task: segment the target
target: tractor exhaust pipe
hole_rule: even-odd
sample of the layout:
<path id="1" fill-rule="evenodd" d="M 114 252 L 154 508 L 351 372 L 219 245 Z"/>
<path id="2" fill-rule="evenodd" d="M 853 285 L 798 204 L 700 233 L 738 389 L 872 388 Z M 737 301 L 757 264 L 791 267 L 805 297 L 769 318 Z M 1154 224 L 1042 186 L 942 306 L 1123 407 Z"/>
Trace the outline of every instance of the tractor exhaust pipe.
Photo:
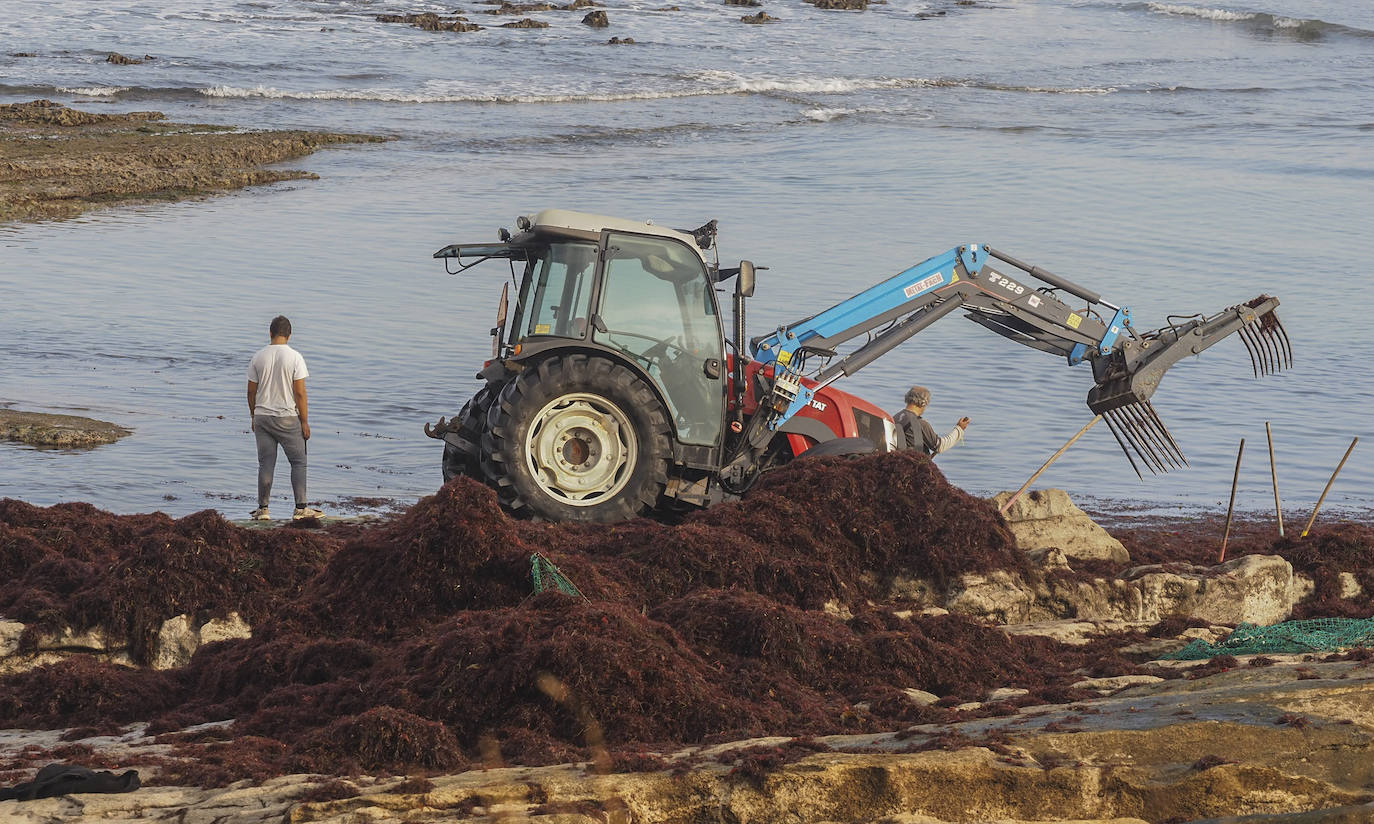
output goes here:
<path id="1" fill-rule="evenodd" d="M 1279 299 L 1263 294 L 1253 300 L 1221 311 L 1211 317 L 1195 317 L 1119 343 L 1112 353 L 1092 361 L 1096 382 L 1087 399 L 1090 410 L 1102 415 L 1138 476 L 1143 476 L 1135 458 L 1155 475 L 1188 465 L 1186 457 L 1149 401 L 1166 371 L 1184 357 L 1198 354 L 1231 334 L 1238 334 L 1251 358 L 1254 375 L 1258 378 L 1292 367 L 1292 344 L 1275 311 Z"/>

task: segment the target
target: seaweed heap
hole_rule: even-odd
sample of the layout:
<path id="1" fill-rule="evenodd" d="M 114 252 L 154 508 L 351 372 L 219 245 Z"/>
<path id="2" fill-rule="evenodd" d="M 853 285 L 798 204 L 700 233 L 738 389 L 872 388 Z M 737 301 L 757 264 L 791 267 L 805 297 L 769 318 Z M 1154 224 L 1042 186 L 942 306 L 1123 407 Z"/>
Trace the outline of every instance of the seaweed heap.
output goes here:
<path id="1" fill-rule="evenodd" d="M 490 489 L 459 478 L 388 523 L 363 531 L 241 530 L 208 511 L 176 521 L 161 515 L 113 516 L 79 504 L 42 509 L 7 500 L 0 509 L 0 615 L 42 626 L 102 626 L 130 637 L 136 660 L 146 660 L 151 629 L 173 614 L 241 612 L 254 625 L 254 638 L 206 645 L 185 668 L 166 672 L 131 669 L 78 657 L 0 680 L 0 727 L 51 728 L 148 721 L 185 757 L 163 763 L 162 781 L 210 785 L 289 772 L 447 770 L 505 762 L 535 765 L 609 755 L 617 763 L 657 763 L 645 751 L 758 736 L 874 732 L 956 717 L 955 704 L 983 699 L 993 686 L 1030 689 L 1017 705 L 1072 700 L 1089 695 L 1067 686 L 1087 674 L 1113 675 L 1134 670 L 1108 643 L 1068 648 L 1043 638 L 1017 638 L 960 616 L 909 616 L 885 598 L 893 575 L 921 578 L 941 587 L 965 573 L 1026 567 L 993 507 L 951 486 L 928 459 L 910 453 L 798 461 L 765 477 L 747 498 L 688 516 L 675 526 L 644 520 L 608 527 L 514 522 L 500 510 Z M 530 592 L 530 557 L 537 551 L 556 563 L 586 597 Z M 903 692 L 915 687 L 944 697 L 934 706 L 917 706 Z M 231 719 L 234 724 L 179 734 L 187 725 Z M 1012 703 L 979 709 L 979 713 L 1011 712 Z"/>

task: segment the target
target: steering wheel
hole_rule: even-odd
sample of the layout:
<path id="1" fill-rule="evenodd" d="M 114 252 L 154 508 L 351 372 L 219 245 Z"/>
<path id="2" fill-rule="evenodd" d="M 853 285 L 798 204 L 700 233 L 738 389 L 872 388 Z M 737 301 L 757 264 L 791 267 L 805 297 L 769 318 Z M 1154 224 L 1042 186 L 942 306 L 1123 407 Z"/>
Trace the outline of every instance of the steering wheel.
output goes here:
<path id="1" fill-rule="evenodd" d="M 662 339 L 635 332 L 614 330 L 606 332 L 610 336 L 623 335 L 649 341 L 654 344 L 640 354 L 634 355 L 648 364 L 654 364 L 658 359 L 656 351 L 662 348 L 662 354 L 665 358 L 669 358 L 669 348 L 676 349 L 680 354 L 676 357 L 671 357 L 670 360 L 676 360 L 687 352 L 682 346 L 675 342 L 675 338 Z"/>

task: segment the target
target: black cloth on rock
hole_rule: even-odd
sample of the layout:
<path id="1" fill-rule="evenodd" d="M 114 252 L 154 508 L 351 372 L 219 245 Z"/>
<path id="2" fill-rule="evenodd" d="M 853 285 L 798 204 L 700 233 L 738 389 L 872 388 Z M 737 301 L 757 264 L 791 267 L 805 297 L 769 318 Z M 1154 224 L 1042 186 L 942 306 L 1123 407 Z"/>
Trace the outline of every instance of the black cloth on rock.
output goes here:
<path id="1" fill-rule="evenodd" d="M 0 801 L 13 800 L 24 801 L 77 793 L 116 793 L 133 791 L 142 786 L 137 770 L 130 770 L 118 776 L 108 770 L 97 772 L 82 766 L 54 763 L 41 768 L 33 781 L 23 783 L 7 788 L 0 788 Z"/>

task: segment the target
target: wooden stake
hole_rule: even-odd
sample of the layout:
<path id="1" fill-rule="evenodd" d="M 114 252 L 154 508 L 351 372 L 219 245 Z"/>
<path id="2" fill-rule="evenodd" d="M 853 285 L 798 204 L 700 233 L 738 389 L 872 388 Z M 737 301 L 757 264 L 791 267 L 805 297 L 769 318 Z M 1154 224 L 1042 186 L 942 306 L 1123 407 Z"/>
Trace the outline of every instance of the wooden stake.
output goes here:
<path id="1" fill-rule="evenodd" d="M 1272 431 L 1270 426 L 1270 422 L 1266 421 L 1266 432 L 1268 440 L 1269 455 L 1271 466 L 1271 474 L 1274 492 L 1276 513 L 1278 522 L 1278 532 L 1280 537 L 1284 537 L 1284 527 L 1277 478 L 1273 447 Z"/>
<path id="2" fill-rule="evenodd" d="M 1030 486 L 1044 472 L 1060 457 L 1085 433 L 1103 417 L 1097 414 L 1093 419 L 1084 426 L 1041 466 L 1013 495 L 998 512 L 1005 514 L 1015 502 Z"/>
<path id="3" fill-rule="evenodd" d="M 1243 437 L 1240 441 L 1234 475 L 1224 532 L 1218 563 L 1224 562 L 1234 508 L 1234 502 L 1237 490 L 1239 472 L 1245 444 L 1245 440 Z"/>
<path id="4" fill-rule="evenodd" d="M 1322 505 L 1327 494 L 1334 483 L 1337 476 L 1342 469 L 1360 438 L 1355 437 L 1352 441 L 1341 461 L 1333 473 L 1322 493 L 1307 524 L 1300 537 L 1304 538 L 1307 537 L 1309 531 Z"/>

